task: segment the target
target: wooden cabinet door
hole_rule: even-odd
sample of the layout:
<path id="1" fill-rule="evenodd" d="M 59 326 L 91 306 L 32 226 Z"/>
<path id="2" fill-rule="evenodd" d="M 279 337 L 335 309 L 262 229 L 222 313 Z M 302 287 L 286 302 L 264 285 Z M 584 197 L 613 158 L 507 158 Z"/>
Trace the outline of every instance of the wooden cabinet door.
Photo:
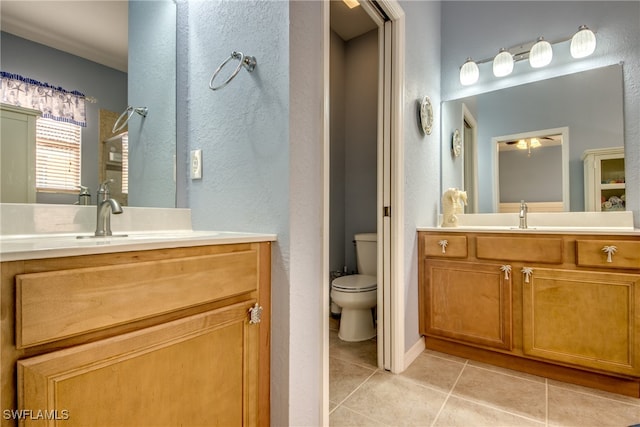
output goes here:
<path id="1" fill-rule="evenodd" d="M 560 270 L 535 268 L 528 281 L 523 278 L 523 352 L 528 355 L 591 368 L 626 374 L 640 374 L 637 335 L 640 330 L 638 296 L 640 275 L 631 274 Z"/>
<path id="2" fill-rule="evenodd" d="M 421 294 L 424 299 L 421 314 L 421 334 L 450 338 L 463 342 L 510 350 L 512 342 L 512 297 L 510 273 L 506 275 L 501 265 L 495 264 L 433 260 L 424 260 L 423 281 Z"/>
<path id="3" fill-rule="evenodd" d="M 260 324 L 249 324 L 248 310 L 255 301 L 247 301 L 142 330 L 18 361 L 18 409 L 33 410 L 44 410 L 62 420 L 45 425 L 84 426 L 241 426 L 257 424 L 258 398 L 258 341 Z M 34 421 L 30 415 L 24 419 L 23 425 L 43 425 L 42 421 Z"/>

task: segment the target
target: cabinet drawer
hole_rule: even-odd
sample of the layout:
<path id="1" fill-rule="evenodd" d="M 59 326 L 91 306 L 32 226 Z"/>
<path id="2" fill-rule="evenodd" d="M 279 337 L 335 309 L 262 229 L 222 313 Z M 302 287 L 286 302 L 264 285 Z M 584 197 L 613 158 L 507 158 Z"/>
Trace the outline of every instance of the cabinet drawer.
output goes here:
<path id="1" fill-rule="evenodd" d="M 577 265 L 584 266 L 610 268 L 625 268 L 640 269 L 640 241 L 600 240 L 576 240 L 576 247 Z M 608 255 L 607 248 L 610 248 L 611 256 Z"/>
<path id="2" fill-rule="evenodd" d="M 476 255 L 480 259 L 531 262 L 535 262 L 553 264 L 561 264 L 563 261 L 563 242 L 562 238 L 545 237 L 513 237 L 491 236 L 478 236 L 476 239 Z"/>
<path id="3" fill-rule="evenodd" d="M 424 243 L 424 252 L 425 256 L 430 257 L 459 258 L 466 258 L 468 254 L 467 245 L 467 237 L 463 235 L 447 235 L 429 234 L 424 236 L 423 245 Z"/>
<path id="4" fill-rule="evenodd" d="M 18 348 L 24 348 L 163 314 L 254 291 L 258 289 L 258 250 L 252 250 L 204 255 L 154 261 L 16 275 L 16 339 Z"/>

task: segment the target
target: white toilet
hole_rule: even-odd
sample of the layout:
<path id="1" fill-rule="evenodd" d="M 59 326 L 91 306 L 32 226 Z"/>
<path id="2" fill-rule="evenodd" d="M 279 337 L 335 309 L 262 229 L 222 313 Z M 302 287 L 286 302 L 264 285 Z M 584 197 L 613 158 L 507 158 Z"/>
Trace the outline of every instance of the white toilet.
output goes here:
<path id="1" fill-rule="evenodd" d="M 354 342 L 367 340 L 376 336 L 375 320 L 372 309 L 377 305 L 377 233 L 362 233 L 355 235 L 358 274 L 344 276 L 334 279 L 331 285 L 331 295 L 332 301 L 342 308 L 339 332 L 339 338 L 344 341 Z"/>

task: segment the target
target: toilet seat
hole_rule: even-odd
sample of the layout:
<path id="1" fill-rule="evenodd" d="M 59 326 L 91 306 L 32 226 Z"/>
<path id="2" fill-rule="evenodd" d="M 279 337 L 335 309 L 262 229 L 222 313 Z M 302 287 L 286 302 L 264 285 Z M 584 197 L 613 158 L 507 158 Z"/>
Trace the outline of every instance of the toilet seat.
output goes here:
<path id="1" fill-rule="evenodd" d="M 342 292 L 349 293 L 357 293 L 373 291 L 377 289 L 377 276 L 354 274 L 356 275 L 349 275 L 336 278 L 332 283 L 332 289 Z"/>

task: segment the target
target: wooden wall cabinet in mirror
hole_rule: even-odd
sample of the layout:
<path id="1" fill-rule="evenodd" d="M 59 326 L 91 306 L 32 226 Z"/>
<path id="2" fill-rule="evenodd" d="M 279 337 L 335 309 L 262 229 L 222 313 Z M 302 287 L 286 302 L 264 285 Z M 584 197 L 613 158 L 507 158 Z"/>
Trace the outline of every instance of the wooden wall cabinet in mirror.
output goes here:
<path id="1" fill-rule="evenodd" d="M 584 163 L 585 191 L 585 210 L 590 211 L 618 211 L 625 210 L 626 200 L 625 195 L 626 185 L 625 181 L 624 148 L 622 147 L 600 149 L 586 150 L 583 157 Z"/>

